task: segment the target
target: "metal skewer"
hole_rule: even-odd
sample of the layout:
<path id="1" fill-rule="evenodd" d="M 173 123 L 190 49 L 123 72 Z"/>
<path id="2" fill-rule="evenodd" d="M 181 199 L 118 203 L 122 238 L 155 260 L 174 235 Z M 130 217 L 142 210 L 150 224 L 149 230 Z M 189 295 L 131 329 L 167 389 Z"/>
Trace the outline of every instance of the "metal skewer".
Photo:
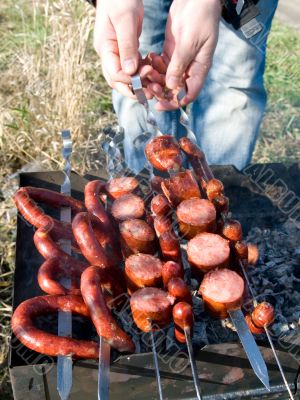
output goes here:
<path id="1" fill-rule="evenodd" d="M 155 341 L 152 329 L 150 332 L 150 334 L 151 342 L 153 355 L 155 371 L 157 384 L 159 396 L 159 400 L 163 400 L 163 395 L 162 390 L 160 373 L 159 368 L 158 359 L 155 342 Z"/>
<path id="2" fill-rule="evenodd" d="M 192 344 L 190 328 L 185 326 L 184 331 L 185 337 L 190 361 L 193 379 L 197 397 L 198 400 L 202 400 L 201 394 L 200 383 L 198 376 L 197 369 L 194 356 Z"/>
<path id="3" fill-rule="evenodd" d="M 72 355 L 66 356 L 58 356 L 57 361 L 57 389 L 60 396 L 61 400 L 68 400 L 72 386 Z M 61 133 L 63 144 L 62 154 L 65 161 L 64 174 L 64 181 L 61 187 L 61 193 L 68 195 L 71 195 L 71 185 L 70 180 L 71 166 L 70 159 L 72 151 L 72 143 L 70 131 L 64 129 Z M 59 311 L 58 316 L 58 336 L 72 337 L 72 313 Z M 71 223 L 71 207 L 62 207 L 60 213 L 60 221 Z M 66 253 L 71 255 L 71 240 L 63 240 L 61 243 L 61 247 Z M 67 288 L 70 288 L 71 284 L 71 280 L 68 278 L 63 278 L 59 281 Z"/>

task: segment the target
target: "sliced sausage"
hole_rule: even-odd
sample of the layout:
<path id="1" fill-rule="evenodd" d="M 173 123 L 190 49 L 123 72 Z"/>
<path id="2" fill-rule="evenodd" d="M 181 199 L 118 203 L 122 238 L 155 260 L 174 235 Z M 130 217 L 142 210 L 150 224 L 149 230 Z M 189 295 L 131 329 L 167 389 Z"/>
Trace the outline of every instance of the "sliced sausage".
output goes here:
<path id="1" fill-rule="evenodd" d="M 205 274 L 198 293 L 201 294 L 206 308 L 213 315 L 220 318 L 226 318 L 228 314 L 227 311 L 232 309 L 236 309 L 240 307 L 242 303 L 244 290 L 244 280 L 235 272 L 228 269 L 216 269 Z"/>
<path id="2" fill-rule="evenodd" d="M 181 166 L 183 161 L 181 156 L 180 149 L 178 143 L 174 137 L 170 135 L 162 135 L 164 136 L 159 136 L 152 139 L 148 142 L 145 148 L 145 154 L 147 158 L 154 168 L 158 169 L 158 170 L 167 172 L 170 171 L 178 171 Z"/>
<path id="3" fill-rule="evenodd" d="M 153 192 L 160 194 L 158 193 L 162 193 L 161 184 L 162 183 L 164 179 L 162 177 L 158 176 L 153 176 L 150 182 L 150 184 Z"/>
<path id="4" fill-rule="evenodd" d="M 200 233 L 188 242 L 187 251 L 188 259 L 194 269 L 195 274 L 199 270 L 205 272 L 218 267 L 224 267 L 228 266 L 230 254 L 229 242 L 216 234 L 208 233 Z"/>
<path id="5" fill-rule="evenodd" d="M 161 194 L 159 194 L 154 197 L 153 198 L 151 202 L 151 211 L 154 215 L 158 216 L 167 215 L 170 210 L 170 204 L 165 196 Z"/>
<path id="6" fill-rule="evenodd" d="M 168 179 L 164 180 L 161 185 L 163 192 L 166 197 L 171 205 L 175 207 L 182 201 L 190 198 L 197 197 L 201 197 L 200 191 L 196 181 L 193 175 L 190 170 L 185 170 L 187 171 L 177 173 L 173 175 Z"/>
<path id="7" fill-rule="evenodd" d="M 229 240 L 234 242 L 243 240 L 242 239 L 243 234 L 242 231 L 242 227 L 239 221 L 232 219 L 226 219 L 226 220 L 222 229 L 222 233 L 223 237 Z"/>
<path id="8" fill-rule="evenodd" d="M 138 219 L 143 217 L 145 212 L 145 208 L 143 199 L 136 195 L 130 193 L 122 196 L 115 200 L 112 205 L 111 212 L 114 218 L 119 222 L 124 221 L 130 219 Z"/>
<path id="9" fill-rule="evenodd" d="M 130 256 L 126 259 L 125 264 L 125 272 L 128 290 L 130 295 L 136 290 L 140 288 L 147 287 L 162 287 L 162 269 L 163 263 L 158 258 L 151 255 L 147 254 L 138 253 Z"/>
<path id="10" fill-rule="evenodd" d="M 137 219 L 123 221 L 120 225 L 120 231 L 122 239 L 125 255 L 129 255 L 131 253 L 139 253 L 154 254 L 156 250 L 155 235 L 154 231 L 145 221 Z"/>
<path id="11" fill-rule="evenodd" d="M 194 198 L 182 201 L 177 208 L 176 213 L 179 224 L 180 231 L 186 239 L 191 239 L 199 233 L 204 232 L 214 232 L 216 228 L 216 211 L 214 206 L 209 200 L 197 198 Z"/>
<path id="12" fill-rule="evenodd" d="M 168 261 L 162 265 L 162 274 L 163 284 L 166 289 L 171 278 L 178 278 L 176 277 L 183 278 L 184 274 L 184 273 L 182 265 L 176 262 L 172 261 Z"/>
<path id="13" fill-rule="evenodd" d="M 110 180 L 105 186 L 105 190 L 106 192 L 112 200 L 114 200 L 126 194 L 127 194 L 131 193 L 137 189 L 139 184 L 136 178 L 132 177 L 121 177 L 119 178 L 115 178 Z"/>
<path id="14" fill-rule="evenodd" d="M 218 218 L 221 214 L 223 215 L 227 215 L 229 210 L 229 199 L 223 194 L 219 194 L 221 195 L 216 196 L 212 201 L 216 209 Z"/>
<path id="15" fill-rule="evenodd" d="M 105 281 L 107 277 L 103 276 L 104 271 L 97 267 L 91 266 L 84 271 L 81 277 L 81 290 L 83 298 L 89 310 L 93 322 L 97 331 L 98 335 L 103 337 L 111 346 L 121 352 L 134 352 L 135 346 L 130 337 L 118 326 L 105 302 L 105 298 L 101 287 L 103 279 Z"/>
<path id="16" fill-rule="evenodd" d="M 188 330 L 190 335 L 192 335 L 194 322 L 192 306 L 188 303 L 184 302 L 179 302 L 174 306 L 172 311 L 173 319 L 175 327 L 175 336 L 177 340 L 181 343 L 185 343 L 186 342 L 184 330 Z"/>
<path id="17" fill-rule="evenodd" d="M 162 255 L 163 260 L 166 261 L 172 261 L 181 262 L 181 254 L 179 238 L 172 228 L 171 228 L 160 234 L 159 239 L 159 243 Z"/>
<path id="18" fill-rule="evenodd" d="M 192 297 L 188 286 L 181 277 L 174 277 L 169 280 L 167 288 L 170 295 L 175 298 L 175 301 L 178 302 L 183 301 L 192 304 Z"/>
<path id="19" fill-rule="evenodd" d="M 256 306 L 251 315 L 252 320 L 256 327 L 261 328 L 262 328 L 269 325 L 274 321 L 275 315 L 274 307 L 269 303 L 267 302 L 262 302 Z"/>
<path id="20" fill-rule="evenodd" d="M 259 259 L 259 250 L 257 245 L 250 243 L 248 245 L 248 263 L 251 265 L 255 266 L 257 263 Z"/>
<path id="21" fill-rule="evenodd" d="M 219 180 L 215 178 L 213 178 L 208 181 L 206 185 L 206 193 L 209 200 L 213 200 L 216 197 L 222 194 L 224 194 L 224 187 L 223 183 Z"/>
<path id="22" fill-rule="evenodd" d="M 41 330 L 34 326 L 34 321 L 38 316 L 53 313 L 60 311 L 71 312 L 89 318 L 90 316 L 88 309 L 83 300 L 80 296 L 69 295 L 65 296 L 45 296 L 35 297 L 25 301 L 17 307 L 12 317 L 11 324 L 13 332 L 23 345 L 37 352 L 51 356 L 64 356 L 71 355 L 76 358 L 93 359 L 98 359 L 99 352 L 99 348 L 97 343 L 93 341 L 79 340 L 68 337 L 60 337 Z"/>
<path id="23" fill-rule="evenodd" d="M 245 320 L 251 333 L 256 334 L 262 334 L 264 333 L 264 329 L 262 328 L 258 328 L 253 322 L 250 314 L 248 314 L 245 316 Z"/>
<path id="24" fill-rule="evenodd" d="M 131 297 L 130 304 L 133 318 L 137 326 L 144 332 L 148 332 L 152 330 L 158 330 L 164 327 L 170 323 L 172 314 L 172 307 L 173 299 L 163 290 L 156 288 L 145 288 L 137 290 Z"/>

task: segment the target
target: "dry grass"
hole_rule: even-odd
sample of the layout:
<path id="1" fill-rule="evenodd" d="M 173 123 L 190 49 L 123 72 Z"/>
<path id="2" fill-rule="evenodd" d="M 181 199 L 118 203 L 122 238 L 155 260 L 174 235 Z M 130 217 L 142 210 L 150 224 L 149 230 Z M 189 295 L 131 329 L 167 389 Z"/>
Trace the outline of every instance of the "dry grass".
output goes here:
<path id="1" fill-rule="evenodd" d="M 73 161 L 74 169 L 81 173 L 90 168 L 90 162 L 93 158 L 93 152 L 99 145 L 99 134 L 104 126 L 115 121 L 110 100 L 110 92 L 101 75 L 100 63 L 92 48 L 91 35 L 94 19 L 94 10 L 82 0 L 33 0 L 29 2 L 25 0 L 7 0 L 0 4 L 0 32 L 1 38 L 0 73 L 0 157 L 1 167 L 0 251 L 0 400 L 11 399 L 6 369 L 1 368 L 5 363 L 8 346 L 12 281 L 14 264 L 14 251 L 16 211 L 9 197 L 17 186 L 17 182 L 12 175 L 19 170 L 59 169 L 61 165 L 59 132 L 63 128 L 70 128 L 73 134 L 75 150 Z M 266 162 L 272 160 L 294 160 L 297 156 L 296 148 L 299 143 L 299 101 L 289 99 L 283 90 L 287 84 L 285 79 L 277 75 L 277 55 L 282 47 L 288 48 L 288 44 L 280 42 L 280 26 L 276 25 L 274 32 L 274 46 L 270 48 L 271 52 L 267 74 L 267 83 L 271 93 L 271 101 L 262 131 L 263 135 L 256 149 L 255 160 Z M 300 54 L 299 39 L 293 49 L 297 58 Z M 283 65 L 289 65 L 290 59 Z M 280 97 L 275 96 L 280 91 Z"/>

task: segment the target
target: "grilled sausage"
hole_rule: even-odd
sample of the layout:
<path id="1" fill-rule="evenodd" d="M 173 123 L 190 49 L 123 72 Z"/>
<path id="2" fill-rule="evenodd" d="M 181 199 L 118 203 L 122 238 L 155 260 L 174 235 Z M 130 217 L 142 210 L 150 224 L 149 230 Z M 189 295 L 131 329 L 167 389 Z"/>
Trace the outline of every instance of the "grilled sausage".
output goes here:
<path id="1" fill-rule="evenodd" d="M 176 262 L 172 261 L 167 261 L 167 262 L 163 264 L 161 273 L 162 273 L 163 284 L 166 289 L 168 286 L 168 282 L 169 282 L 171 278 L 178 278 L 176 277 L 183 278 L 184 274 L 184 273 L 182 265 Z"/>
<path id="2" fill-rule="evenodd" d="M 176 339 L 181 343 L 185 343 L 186 342 L 184 330 L 188 330 L 191 336 L 192 335 L 194 322 L 192 306 L 188 303 L 184 302 L 180 302 L 174 305 L 172 312 L 175 327 L 175 331 L 174 331 Z"/>
<path id="3" fill-rule="evenodd" d="M 242 227 L 239 221 L 232 219 L 226 219 L 226 220 L 222 229 L 222 236 L 227 239 L 234 242 L 243 240 L 242 239 L 242 235 L 243 237 L 242 231 Z"/>
<path id="4" fill-rule="evenodd" d="M 75 358 L 93 359 L 97 359 L 99 354 L 99 348 L 97 343 L 93 341 L 79 340 L 68 337 L 59 337 L 41 330 L 35 327 L 33 322 L 36 317 L 60 311 L 69 311 L 87 318 L 90 316 L 88 309 L 83 300 L 80 296 L 69 295 L 67 296 L 45 296 L 35 297 L 25 301 L 18 306 L 14 312 L 11 321 L 12 330 L 21 343 L 32 350 L 51 356 L 64 356 L 71 355 Z"/>
<path id="5" fill-rule="evenodd" d="M 251 265 L 255 266 L 257 263 L 259 259 L 259 250 L 257 246 L 257 245 L 250 243 L 248 245 L 248 263 Z"/>
<path id="6" fill-rule="evenodd" d="M 159 259 L 151 255 L 147 254 L 138 253 L 130 256 L 126 259 L 125 264 L 125 272 L 128 290 L 129 294 L 131 294 L 136 290 L 140 288 L 147 287 L 162 287 L 162 268 L 163 264 Z"/>
<path id="7" fill-rule="evenodd" d="M 221 318 L 226 318 L 228 315 L 228 310 L 239 308 L 242 304 L 244 289 L 244 280 L 235 272 L 228 269 L 216 269 L 205 274 L 199 289 L 199 294 L 201 294 L 206 308 L 212 315 Z"/>
<path id="8" fill-rule="evenodd" d="M 81 295 L 80 288 L 80 277 L 82 272 L 86 269 L 88 265 L 80 262 L 71 258 L 64 260 L 56 257 L 47 259 L 39 268 L 37 277 L 38 281 L 40 287 L 45 293 L 53 295 L 69 295 L 67 294 Z M 63 277 L 71 278 L 71 288 L 67 289 L 58 281 Z"/>
<path id="9" fill-rule="evenodd" d="M 256 334 L 262 334 L 264 333 L 264 329 L 262 328 L 258 328 L 253 322 L 250 314 L 248 314 L 245 316 L 245 320 L 251 333 Z"/>
<path id="10" fill-rule="evenodd" d="M 151 204 L 151 211 L 154 215 L 158 216 L 167 215 L 170 210 L 170 204 L 165 196 L 161 194 L 158 194 L 152 199 Z"/>
<path id="11" fill-rule="evenodd" d="M 187 251 L 188 259 L 192 267 L 195 274 L 200 271 L 205 272 L 215 268 L 220 267 L 219 268 L 228 266 L 230 254 L 230 249 L 228 241 L 216 234 L 208 233 L 200 233 L 188 242 Z"/>
<path id="12" fill-rule="evenodd" d="M 147 158 L 154 168 L 164 172 L 173 171 L 178 171 L 181 166 L 183 161 L 180 153 L 180 149 L 178 144 L 176 140 L 173 136 L 169 135 L 162 135 L 164 136 L 159 136 L 152 139 L 148 142 L 145 148 L 145 154 Z"/>
<path id="13" fill-rule="evenodd" d="M 127 256 L 133 253 L 139 253 L 154 254 L 156 250 L 155 235 L 154 231 L 145 221 L 137 219 L 130 219 L 122 222 L 119 227 L 122 239 L 123 249 L 126 256 Z"/>
<path id="14" fill-rule="evenodd" d="M 206 185 L 206 191 L 207 197 L 209 200 L 213 200 L 214 199 L 218 196 L 222 194 L 224 194 L 224 187 L 223 183 L 219 180 L 215 178 L 213 178 L 208 181 Z"/>
<path id="15" fill-rule="evenodd" d="M 150 182 L 151 187 L 153 192 L 158 194 L 162 193 L 161 184 L 162 183 L 164 179 L 162 177 L 158 176 L 153 176 Z"/>
<path id="16" fill-rule="evenodd" d="M 229 199 L 223 194 L 219 194 L 221 195 L 216 196 L 212 201 L 216 209 L 217 213 L 217 217 L 221 216 L 222 215 L 227 215 L 229 210 Z"/>
<path id="17" fill-rule="evenodd" d="M 188 286 L 181 277 L 174 277 L 169 280 L 167 288 L 170 295 L 175 298 L 175 302 L 177 303 L 178 302 L 183 301 L 187 303 L 192 304 L 192 297 Z"/>
<path id="18" fill-rule="evenodd" d="M 111 212 L 114 218 L 119 222 L 124 221 L 130 219 L 138 219 L 143 217 L 145 212 L 145 208 L 143 199 L 136 195 L 130 193 L 120 197 L 114 201 L 112 205 Z"/>
<path id="19" fill-rule="evenodd" d="M 105 190 L 109 197 L 113 200 L 114 200 L 126 194 L 132 193 L 133 192 L 137 189 L 139 184 L 136 178 L 132 177 L 121 177 L 119 178 L 115 178 L 110 180 L 105 186 Z"/>
<path id="20" fill-rule="evenodd" d="M 209 200 L 197 198 L 194 198 L 182 201 L 177 208 L 176 213 L 179 224 L 180 231 L 186 239 L 191 239 L 199 233 L 204 232 L 214 232 L 216 228 L 216 211 L 214 206 Z"/>
<path id="21" fill-rule="evenodd" d="M 164 327 L 169 324 L 171 320 L 173 299 L 163 290 L 156 288 L 148 288 L 140 289 L 133 293 L 130 300 L 130 304 L 133 318 L 137 326 L 144 332 L 154 331 Z"/>
<path id="22" fill-rule="evenodd" d="M 263 302 L 259 304 L 255 307 L 255 308 L 251 315 L 252 320 L 256 327 L 261 328 L 262 328 L 269 325 L 274 321 L 275 315 L 274 307 L 269 303 L 267 302 Z"/>
<path id="23" fill-rule="evenodd" d="M 172 206 L 175 207 L 182 201 L 195 197 L 201 197 L 200 191 L 196 181 L 193 175 L 190 170 L 185 170 L 187 171 L 177 173 L 173 175 L 169 179 L 165 179 L 161 184 L 162 189 L 164 194 Z"/>
<path id="24" fill-rule="evenodd" d="M 171 228 L 159 235 L 159 243 L 162 255 L 163 260 L 166 261 L 170 261 L 181 262 L 181 254 L 179 238 L 172 228 Z"/>
<path id="25" fill-rule="evenodd" d="M 83 272 L 81 279 L 81 292 L 84 300 L 89 310 L 93 322 L 97 331 L 98 335 L 103 337 L 111 346 L 121 352 L 134 352 L 135 346 L 130 337 L 118 326 L 106 304 L 104 296 L 101 287 L 102 281 L 106 279 L 103 275 L 104 271 L 99 268 L 91 266 Z"/>
<path id="26" fill-rule="evenodd" d="M 85 205 L 88 211 L 93 215 L 98 218 L 102 225 L 104 230 L 108 231 L 112 230 L 112 223 L 100 199 L 100 195 L 104 192 L 105 183 L 99 180 L 94 180 L 86 184 L 84 191 Z"/>

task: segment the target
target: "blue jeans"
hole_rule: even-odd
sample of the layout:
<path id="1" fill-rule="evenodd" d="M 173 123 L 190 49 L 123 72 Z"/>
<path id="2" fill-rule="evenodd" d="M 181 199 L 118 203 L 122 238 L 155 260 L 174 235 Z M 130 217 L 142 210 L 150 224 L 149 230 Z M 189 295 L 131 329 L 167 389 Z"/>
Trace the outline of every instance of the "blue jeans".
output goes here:
<path id="1" fill-rule="evenodd" d="M 231 25 L 222 20 L 220 24 L 219 38 L 211 69 L 201 92 L 190 108 L 190 119 L 199 145 L 205 153 L 210 164 L 233 164 L 239 169 L 244 168 L 251 160 L 266 105 L 266 94 L 264 86 L 263 77 L 265 66 L 266 42 L 276 8 L 279 0 L 260 0 L 258 4 L 260 14 L 257 18 L 263 26 L 262 31 L 250 39 L 245 39 L 242 32 L 234 30 Z M 142 143 L 133 145 L 134 139 L 149 129 L 145 119 L 145 111 L 141 105 L 135 101 L 113 91 L 113 104 L 120 124 L 125 130 L 124 148 L 126 161 L 129 167 L 137 173 L 143 168 L 145 162 L 144 147 Z M 144 55 L 151 51 L 161 53 L 164 39 L 165 25 L 171 0 L 144 0 L 145 14 L 142 34 L 140 40 L 140 52 Z M 163 112 L 158 112 L 154 110 L 155 99 L 149 103 L 157 119 L 159 127 L 162 132 L 171 134 L 178 138 L 186 134 L 185 130 L 179 123 L 179 111 Z"/>

